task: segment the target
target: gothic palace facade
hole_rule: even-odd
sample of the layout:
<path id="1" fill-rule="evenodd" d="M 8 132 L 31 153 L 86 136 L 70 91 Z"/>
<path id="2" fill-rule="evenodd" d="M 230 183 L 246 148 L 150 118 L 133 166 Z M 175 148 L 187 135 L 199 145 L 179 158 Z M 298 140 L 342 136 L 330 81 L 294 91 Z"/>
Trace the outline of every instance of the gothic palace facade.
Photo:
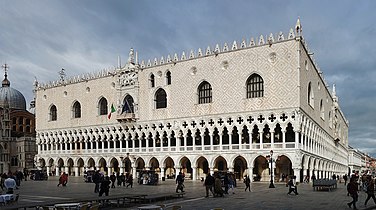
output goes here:
<path id="1" fill-rule="evenodd" d="M 329 177 L 333 174 L 344 174 L 348 172 L 348 123 L 339 106 L 334 86 L 331 92 L 328 87 L 310 52 L 302 35 L 299 19 L 295 27 L 285 36 L 281 31 L 277 36 L 271 35 L 231 44 L 181 54 L 139 63 L 135 52 L 131 49 L 127 63 L 112 70 L 105 70 L 96 74 L 86 74 L 67 79 L 62 75 L 60 80 L 45 84 L 35 83 L 37 139 L 38 151 L 36 158 L 39 167 L 46 169 L 50 173 L 57 175 L 64 171 L 74 176 L 82 176 L 85 170 L 94 169 L 109 174 L 113 172 L 132 173 L 135 178 L 140 170 L 153 170 L 162 177 L 171 177 L 181 171 L 190 179 L 199 180 L 209 172 L 222 171 L 233 172 L 239 180 L 246 175 L 254 176 L 259 175 L 262 181 L 270 180 L 269 168 L 272 164 L 274 180 L 279 180 L 282 174 L 297 175 L 297 181 L 314 174 L 319 178 Z M 272 152 L 271 165 L 269 159 Z"/>

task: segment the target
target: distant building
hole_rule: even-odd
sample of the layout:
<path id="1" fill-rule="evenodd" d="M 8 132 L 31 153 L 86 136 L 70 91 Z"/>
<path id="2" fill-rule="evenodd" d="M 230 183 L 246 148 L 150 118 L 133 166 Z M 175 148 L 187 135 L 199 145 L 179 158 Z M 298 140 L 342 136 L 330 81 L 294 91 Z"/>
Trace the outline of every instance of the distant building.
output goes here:
<path id="1" fill-rule="evenodd" d="M 34 157 L 37 153 L 35 139 L 35 118 L 34 114 L 26 110 L 26 101 L 23 95 L 17 90 L 10 87 L 10 82 L 7 78 L 7 71 L 8 67 L 5 63 L 3 67 L 5 71 L 4 79 L 2 82 L 2 86 L 0 89 L 0 127 L 1 131 L 0 142 L 0 173 L 8 173 L 9 171 L 14 172 L 17 170 L 21 171 L 34 167 Z"/>
<path id="2" fill-rule="evenodd" d="M 35 85 L 37 126 L 38 166 L 58 175 L 63 171 L 76 176 L 82 176 L 85 170 L 92 169 L 100 170 L 108 174 L 113 172 L 138 174 L 141 170 L 153 170 L 162 177 L 172 177 L 180 172 L 184 172 L 186 178 L 198 180 L 210 172 L 223 171 L 234 173 L 239 180 L 246 175 L 261 177 L 261 181 L 271 180 L 269 168 L 272 164 L 274 180 L 278 181 L 283 175 L 295 175 L 299 181 L 313 174 L 318 178 L 330 177 L 334 174 L 348 173 L 348 123 L 340 108 L 335 89 L 329 90 L 322 73 L 315 62 L 302 35 L 300 20 L 292 30 L 286 35 L 281 32 L 277 35 L 261 36 L 257 39 L 244 40 L 230 44 L 218 45 L 194 52 L 171 55 L 153 60 L 138 62 L 137 54 L 131 49 L 128 60 L 125 65 L 118 64 L 118 68 L 103 71 L 96 74 L 87 74 L 66 79 L 62 73 L 61 80 Z"/>

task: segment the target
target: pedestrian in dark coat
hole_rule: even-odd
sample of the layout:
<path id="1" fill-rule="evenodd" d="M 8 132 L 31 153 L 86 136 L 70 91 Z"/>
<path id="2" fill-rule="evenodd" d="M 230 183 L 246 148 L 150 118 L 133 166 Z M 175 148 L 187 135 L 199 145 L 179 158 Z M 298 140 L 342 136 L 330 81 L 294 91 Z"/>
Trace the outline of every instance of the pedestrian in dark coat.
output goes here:
<path id="1" fill-rule="evenodd" d="M 358 200 L 358 183 L 357 185 L 356 181 L 354 177 L 351 177 L 350 180 L 349 184 L 347 186 L 347 190 L 349 194 L 352 198 L 353 199 L 352 202 L 346 204 L 350 207 L 351 208 L 352 204 L 354 209 L 357 209 L 356 204 L 356 203 Z"/>
<path id="2" fill-rule="evenodd" d="M 250 180 L 249 176 L 247 175 L 245 178 L 244 182 L 246 186 L 245 190 L 246 192 L 248 188 L 249 191 L 251 191 L 250 186 L 251 181 Z"/>
<path id="3" fill-rule="evenodd" d="M 102 181 L 100 185 L 99 196 L 102 196 L 104 193 L 107 197 L 109 195 L 109 191 L 111 182 L 109 177 L 107 176 L 106 176 L 103 181 Z"/>
<path id="4" fill-rule="evenodd" d="M 370 175 L 368 178 L 367 192 L 366 190 L 367 196 L 367 197 L 365 201 L 365 204 L 364 205 L 366 206 L 368 201 L 371 197 L 376 205 L 376 200 L 374 192 L 375 190 L 375 185 L 374 181 Z"/>
<path id="5" fill-rule="evenodd" d="M 111 187 L 111 188 L 115 188 L 115 184 L 116 178 L 115 172 L 112 172 L 114 173 L 110 176 L 111 184 L 112 182 Z"/>
<path id="6" fill-rule="evenodd" d="M 209 191 L 211 192 L 214 197 L 213 187 L 215 180 L 213 176 L 210 175 L 212 174 L 208 173 L 206 178 L 204 182 L 204 185 L 206 189 L 206 196 L 204 197 L 209 197 Z"/>

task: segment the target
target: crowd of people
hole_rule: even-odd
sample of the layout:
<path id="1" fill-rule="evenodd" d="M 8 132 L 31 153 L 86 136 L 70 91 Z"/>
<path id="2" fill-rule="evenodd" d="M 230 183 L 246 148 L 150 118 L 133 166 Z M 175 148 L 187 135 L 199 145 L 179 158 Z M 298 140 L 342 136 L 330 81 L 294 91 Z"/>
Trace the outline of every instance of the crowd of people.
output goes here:
<path id="1" fill-rule="evenodd" d="M 21 184 L 21 183 L 24 179 L 26 182 L 26 176 L 24 176 L 24 173 L 20 171 L 13 172 L 15 173 L 10 172 L 7 174 L 5 173 L 1 174 L 0 186 L 2 191 L 5 191 L 6 194 L 14 194 L 14 190 L 18 189 L 18 188 Z"/>
<path id="2" fill-rule="evenodd" d="M 118 187 L 122 186 L 128 188 L 128 187 L 132 188 L 133 186 L 133 175 L 129 173 L 123 174 L 117 174 L 113 173 L 112 175 L 108 176 L 103 175 L 98 169 L 94 174 L 92 180 L 93 178 L 93 183 L 95 184 L 94 191 L 94 193 L 98 193 L 101 197 L 104 193 L 104 195 L 108 196 L 110 188 L 115 188 L 117 184 Z"/>

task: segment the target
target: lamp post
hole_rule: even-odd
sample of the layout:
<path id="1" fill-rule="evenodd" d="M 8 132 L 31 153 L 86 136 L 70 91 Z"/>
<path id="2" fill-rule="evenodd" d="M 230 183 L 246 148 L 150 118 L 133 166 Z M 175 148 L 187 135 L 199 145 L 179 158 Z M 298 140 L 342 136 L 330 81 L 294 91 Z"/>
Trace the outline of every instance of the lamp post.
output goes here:
<path id="1" fill-rule="evenodd" d="M 273 150 L 271 150 L 270 153 L 270 174 L 271 176 L 269 188 L 275 188 L 273 181 Z"/>

